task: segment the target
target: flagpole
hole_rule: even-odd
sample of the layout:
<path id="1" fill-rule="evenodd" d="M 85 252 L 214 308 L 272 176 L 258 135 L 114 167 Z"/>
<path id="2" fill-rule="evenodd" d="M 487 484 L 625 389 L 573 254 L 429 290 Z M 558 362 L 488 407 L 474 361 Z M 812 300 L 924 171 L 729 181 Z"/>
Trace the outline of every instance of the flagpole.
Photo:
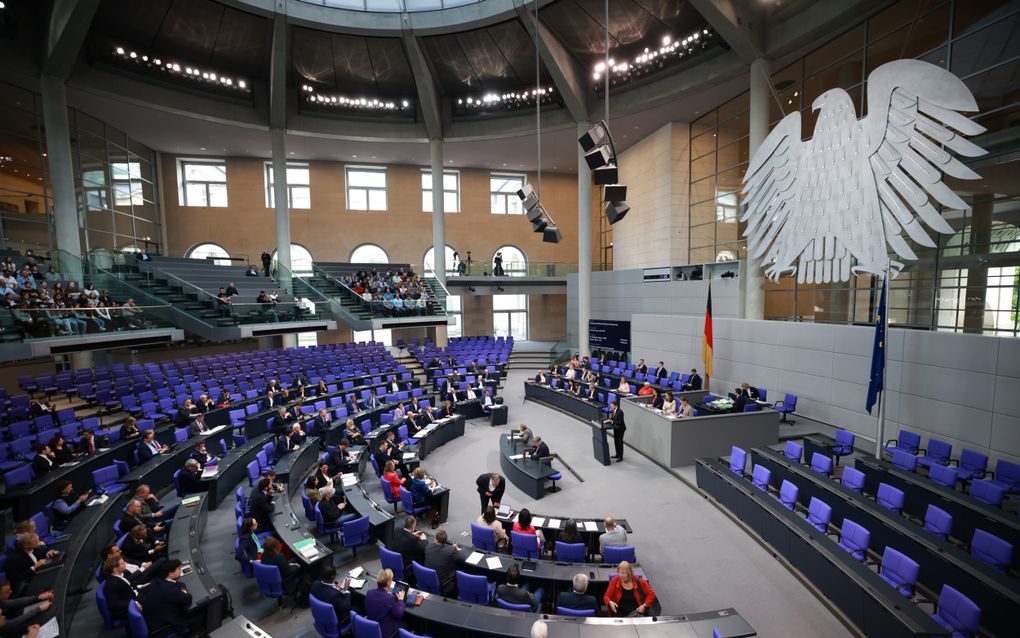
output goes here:
<path id="1" fill-rule="evenodd" d="M 888 280 L 889 270 L 887 266 L 883 281 L 885 305 L 881 310 L 882 314 L 884 342 L 882 349 L 883 364 L 882 375 L 882 389 L 879 399 L 879 409 L 878 430 L 876 440 L 876 458 L 881 458 L 881 453 L 884 441 L 886 414 L 887 409 L 886 402 L 888 355 L 890 342 L 889 323 L 889 297 Z"/>

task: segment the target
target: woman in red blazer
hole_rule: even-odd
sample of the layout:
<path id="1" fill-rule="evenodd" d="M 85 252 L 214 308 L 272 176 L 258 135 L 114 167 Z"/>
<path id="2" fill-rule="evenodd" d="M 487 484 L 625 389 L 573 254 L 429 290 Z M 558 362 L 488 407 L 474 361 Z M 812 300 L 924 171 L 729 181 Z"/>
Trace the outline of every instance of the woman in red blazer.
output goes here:
<path id="1" fill-rule="evenodd" d="M 623 561 L 618 566 L 617 577 L 611 580 L 604 596 L 604 600 L 610 616 L 627 617 L 636 611 L 638 615 L 644 615 L 655 600 L 656 596 L 650 585 L 642 577 L 635 577 L 632 567 L 628 561 Z"/>

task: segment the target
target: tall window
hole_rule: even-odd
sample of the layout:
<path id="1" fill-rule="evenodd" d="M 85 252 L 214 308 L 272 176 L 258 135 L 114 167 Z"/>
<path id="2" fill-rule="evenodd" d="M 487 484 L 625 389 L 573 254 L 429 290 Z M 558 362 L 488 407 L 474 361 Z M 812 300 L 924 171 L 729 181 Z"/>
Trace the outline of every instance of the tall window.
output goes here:
<path id="1" fill-rule="evenodd" d="M 383 211 L 387 209 L 386 168 L 347 166 L 346 171 L 346 197 L 348 210 L 377 211 Z"/>
<path id="2" fill-rule="evenodd" d="M 371 244 L 363 244 L 354 249 L 351 254 L 349 260 L 350 263 L 381 264 L 389 263 L 389 259 L 387 254 L 384 249 L 377 245 Z"/>
<path id="3" fill-rule="evenodd" d="M 141 165 L 137 162 L 126 162 L 118 163 L 111 163 L 112 182 L 115 205 L 119 207 L 134 205 L 139 206 L 144 205 L 141 170 Z"/>
<path id="4" fill-rule="evenodd" d="M 458 337 L 463 336 L 463 332 L 461 295 L 449 295 L 446 299 L 446 305 L 447 313 L 453 318 L 454 323 L 448 326 L 448 337 Z"/>
<path id="5" fill-rule="evenodd" d="M 460 194 L 459 171 L 444 171 L 443 178 L 444 200 L 443 213 L 455 213 L 460 212 Z M 422 168 L 422 211 L 427 212 L 432 212 L 432 179 L 431 170 Z"/>
<path id="6" fill-rule="evenodd" d="M 492 214 L 523 214 L 522 203 L 516 193 L 526 182 L 526 176 L 522 174 L 498 173 L 490 173 L 490 198 Z"/>
<path id="7" fill-rule="evenodd" d="M 310 177 L 308 164 L 296 163 L 287 163 L 287 177 L 288 207 L 296 209 L 310 209 Z M 265 162 L 265 199 L 267 208 L 275 208 L 274 172 L 271 162 Z"/>
<path id="8" fill-rule="evenodd" d="M 353 331 L 353 339 L 355 343 L 375 342 L 379 342 L 386 347 L 392 347 L 393 341 L 391 329 L 382 329 L 378 330 Z"/>
<path id="9" fill-rule="evenodd" d="M 507 295 L 493 295 L 493 320 L 494 336 L 501 337 L 511 336 L 519 340 L 526 340 L 528 333 L 527 295 L 521 294 L 509 294 Z"/>
<path id="10" fill-rule="evenodd" d="M 180 185 L 179 194 L 181 206 L 212 207 L 227 207 L 226 165 L 224 160 L 179 160 L 179 179 Z"/>
<path id="11" fill-rule="evenodd" d="M 291 243 L 291 266 L 290 270 L 297 275 L 310 275 L 313 271 L 313 259 L 311 253 L 301 245 Z M 278 251 L 274 250 L 272 257 L 274 263 L 278 257 Z"/>
<path id="12" fill-rule="evenodd" d="M 86 204 L 89 209 L 98 210 L 108 208 L 108 195 L 106 184 L 105 173 L 101 170 L 87 170 L 82 172 L 82 182 L 86 200 Z"/>
<path id="13" fill-rule="evenodd" d="M 507 245 L 496 250 L 492 259 L 492 274 L 495 276 L 504 276 L 523 277 L 527 275 L 527 261 L 523 252 L 515 246 Z M 500 260 L 497 264 L 497 256 Z"/>
<path id="14" fill-rule="evenodd" d="M 220 245 L 213 243 L 202 243 L 194 246 L 184 255 L 189 258 L 203 260 L 207 261 L 211 258 L 223 258 L 221 259 L 213 259 L 214 265 L 231 265 L 228 252 Z"/>
<path id="15" fill-rule="evenodd" d="M 445 248 L 445 258 L 446 272 L 447 276 L 455 274 L 460 256 L 454 249 L 448 245 Z M 425 267 L 425 276 L 432 276 L 430 271 L 435 271 L 434 248 L 429 248 L 426 253 L 423 260 Z"/>

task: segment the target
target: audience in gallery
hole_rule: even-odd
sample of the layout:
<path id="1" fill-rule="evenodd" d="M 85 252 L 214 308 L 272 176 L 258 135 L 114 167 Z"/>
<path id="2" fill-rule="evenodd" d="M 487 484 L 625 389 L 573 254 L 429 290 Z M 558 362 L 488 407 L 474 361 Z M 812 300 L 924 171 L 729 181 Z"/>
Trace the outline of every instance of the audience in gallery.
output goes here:
<path id="1" fill-rule="evenodd" d="M 374 312 L 380 312 L 387 316 L 403 316 L 428 314 L 427 309 L 431 298 L 428 287 L 418 274 L 404 270 L 380 272 L 374 268 L 370 271 L 361 270 L 355 273 L 341 276 L 340 281 L 357 295 L 370 304 Z"/>

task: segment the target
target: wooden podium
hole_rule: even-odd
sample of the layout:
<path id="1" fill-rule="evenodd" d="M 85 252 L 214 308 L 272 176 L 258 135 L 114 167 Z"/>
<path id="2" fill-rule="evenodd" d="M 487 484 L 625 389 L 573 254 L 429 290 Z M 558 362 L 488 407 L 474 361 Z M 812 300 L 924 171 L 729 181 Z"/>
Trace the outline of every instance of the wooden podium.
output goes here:
<path id="1" fill-rule="evenodd" d="M 607 434 L 608 427 L 603 426 L 600 422 L 591 421 L 593 453 L 594 458 L 603 465 L 607 466 L 611 464 Z"/>

